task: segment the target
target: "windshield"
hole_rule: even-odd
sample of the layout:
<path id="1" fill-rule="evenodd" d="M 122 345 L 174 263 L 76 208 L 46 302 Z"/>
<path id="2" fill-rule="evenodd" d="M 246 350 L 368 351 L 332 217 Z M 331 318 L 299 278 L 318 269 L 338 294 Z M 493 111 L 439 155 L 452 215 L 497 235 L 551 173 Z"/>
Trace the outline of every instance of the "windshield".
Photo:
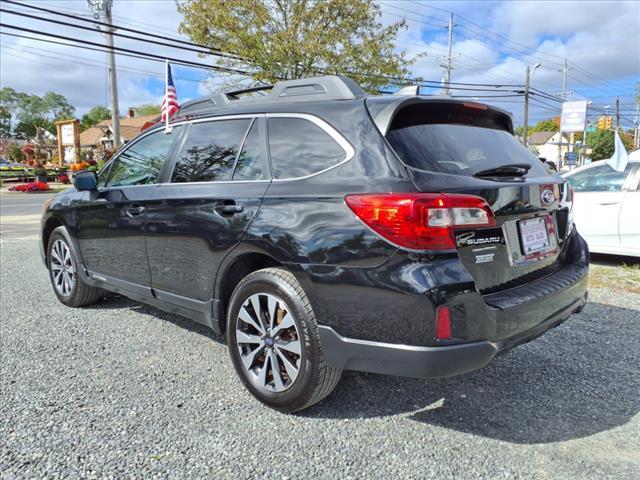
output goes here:
<path id="1" fill-rule="evenodd" d="M 512 135 L 508 131 L 469 125 L 447 124 L 427 124 L 421 123 L 391 129 L 387 135 L 387 139 L 402 161 L 409 166 L 424 170 L 452 174 L 471 176 L 480 171 L 513 164 L 530 164 L 531 168 L 527 176 L 543 176 L 549 173 L 548 169 L 536 156 L 531 153 Z"/>

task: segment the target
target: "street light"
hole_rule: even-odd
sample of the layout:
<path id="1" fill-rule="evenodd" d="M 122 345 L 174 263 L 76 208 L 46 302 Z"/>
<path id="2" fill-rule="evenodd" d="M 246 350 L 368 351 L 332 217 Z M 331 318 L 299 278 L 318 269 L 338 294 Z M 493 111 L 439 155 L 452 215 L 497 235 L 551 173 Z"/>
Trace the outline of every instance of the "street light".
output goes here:
<path id="1" fill-rule="evenodd" d="M 529 100 L 530 80 L 534 73 L 537 68 L 541 66 L 541 63 L 538 62 L 531 67 L 529 66 L 526 67 L 525 82 L 525 93 L 524 114 L 524 118 L 523 139 L 525 147 L 528 146 L 528 114 Z"/>

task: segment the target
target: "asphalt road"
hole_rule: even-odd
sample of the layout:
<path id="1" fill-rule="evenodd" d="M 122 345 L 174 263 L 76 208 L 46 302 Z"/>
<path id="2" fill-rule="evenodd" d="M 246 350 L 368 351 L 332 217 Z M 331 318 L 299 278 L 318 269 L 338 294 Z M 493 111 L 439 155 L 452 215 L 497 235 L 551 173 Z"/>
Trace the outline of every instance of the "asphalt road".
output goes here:
<path id="1" fill-rule="evenodd" d="M 47 199 L 51 198 L 54 194 L 41 193 L 29 194 L 2 192 L 0 195 L 0 238 L 5 239 L 32 239 L 37 238 L 39 226 L 39 221 L 43 204 Z"/>
<path id="2" fill-rule="evenodd" d="M 466 376 L 430 381 L 347 372 L 335 392 L 322 403 L 298 415 L 282 415 L 259 404 L 244 389 L 234 373 L 223 341 L 192 322 L 116 296 L 86 309 L 68 309 L 55 300 L 33 239 L 3 239 L 1 244 L 0 333 L 0 478 L 266 478 L 270 479 L 327 478 L 426 478 L 445 479 L 498 478 L 635 479 L 640 469 L 640 295 L 613 288 L 591 290 L 591 302 L 581 314 L 537 340 L 496 359 L 489 367 Z"/>

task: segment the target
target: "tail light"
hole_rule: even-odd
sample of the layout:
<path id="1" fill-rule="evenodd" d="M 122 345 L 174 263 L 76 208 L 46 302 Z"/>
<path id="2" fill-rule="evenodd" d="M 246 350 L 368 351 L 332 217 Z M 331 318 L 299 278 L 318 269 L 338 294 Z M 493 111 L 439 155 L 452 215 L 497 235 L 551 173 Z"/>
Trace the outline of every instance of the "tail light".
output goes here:
<path id="1" fill-rule="evenodd" d="M 356 194 L 346 196 L 345 201 L 358 218 L 384 238 L 401 247 L 418 250 L 443 250 L 456 248 L 454 229 L 461 227 L 467 228 L 495 226 L 495 218 L 488 204 L 482 198 L 470 195 L 433 193 L 409 193 L 407 194 Z"/>

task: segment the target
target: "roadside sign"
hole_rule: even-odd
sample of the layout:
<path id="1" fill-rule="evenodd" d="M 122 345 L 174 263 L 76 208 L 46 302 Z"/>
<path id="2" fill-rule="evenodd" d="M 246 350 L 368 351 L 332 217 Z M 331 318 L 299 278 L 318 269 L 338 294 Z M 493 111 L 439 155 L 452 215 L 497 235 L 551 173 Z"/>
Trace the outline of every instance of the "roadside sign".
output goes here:
<path id="1" fill-rule="evenodd" d="M 577 154 L 574 152 L 566 152 L 565 155 L 565 161 L 567 165 L 575 165 L 577 158 Z"/>
<path id="2" fill-rule="evenodd" d="M 585 130 L 589 133 L 593 133 L 596 132 L 597 128 L 594 126 L 590 126 L 592 127 L 589 127 Z"/>
<path id="3" fill-rule="evenodd" d="M 585 129 L 586 123 L 587 101 L 582 101 L 566 102 L 562 104 L 562 110 L 560 126 L 560 132 L 581 132 Z"/>

